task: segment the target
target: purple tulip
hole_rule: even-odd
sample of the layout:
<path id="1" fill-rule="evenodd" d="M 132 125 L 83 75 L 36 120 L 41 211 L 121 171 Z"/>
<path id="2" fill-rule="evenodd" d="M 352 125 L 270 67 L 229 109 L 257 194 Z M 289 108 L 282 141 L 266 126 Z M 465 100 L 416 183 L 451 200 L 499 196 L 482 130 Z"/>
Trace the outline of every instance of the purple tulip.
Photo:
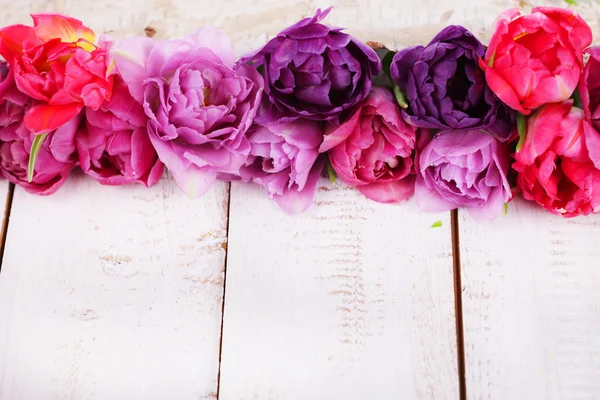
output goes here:
<path id="1" fill-rule="evenodd" d="M 41 147 L 35 165 L 32 183 L 27 181 L 27 171 L 31 146 L 35 135 L 25 128 L 23 120 L 25 114 L 33 104 L 32 99 L 18 90 L 14 80 L 13 71 L 7 69 L 5 63 L 0 63 L 0 173 L 11 182 L 24 187 L 27 192 L 42 195 L 52 194 L 60 188 L 71 171 L 76 165 L 76 152 L 74 138 L 82 117 L 81 113 L 54 131 L 48 134 Z"/>
<path id="2" fill-rule="evenodd" d="M 282 209 L 288 213 L 295 214 L 304 212 L 311 204 L 320 175 L 324 165 L 323 157 L 319 157 L 319 146 L 323 139 L 323 133 L 321 125 L 314 121 L 300 119 L 290 123 L 282 123 L 274 122 L 263 125 L 254 125 L 248 132 L 248 136 L 251 146 L 250 155 L 240 173 L 243 180 L 257 183 L 263 186 L 278 205 Z"/>
<path id="3" fill-rule="evenodd" d="M 266 119 L 288 122 L 299 117 L 321 121 L 325 120 L 337 123 L 344 112 L 361 102 L 370 93 L 372 77 L 381 73 L 381 63 L 374 50 L 345 33 L 339 28 L 331 28 L 320 23 L 330 12 L 330 8 L 323 11 L 319 9 L 312 18 L 306 18 L 284 30 L 271 40 L 259 51 L 243 58 L 240 62 L 251 62 L 254 66 L 263 66 L 265 81 L 265 92 L 275 109 L 274 112 L 265 114 Z"/>
<path id="4" fill-rule="evenodd" d="M 416 162 L 418 171 L 415 192 L 415 198 L 418 208 L 422 211 L 445 211 L 465 206 L 475 220 L 490 220 L 500 214 L 504 204 L 510 200 L 512 195 L 507 177 L 510 161 L 508 145 L 500 142 L 490 135 L 483 134 L 478 130 L 457 131 L 447 130 L 439 133 L 431 140 L 431 132 L 421 131 L 418 146 L 420 150 Z"/>
<path id="5" fill-rule="evenodd" d="M 263 80 L 257 70 L 246 65 L 234 70 L 232 45 L 228 37 L 218 29 L 210 27 L 202 27 L 194 34 L 181 40 L 155 41 L 151 39 L 139 37 L 127 39 L 120 43 L 113 52 L 117 67 L 135 100 L 142 103 L 148 119 L 148 133 L 161 161 L 167 166 L 181 189 L 193 198 L 206 192 L 217 178 L 229 178 L 238 174 L 250 151 L 250 146 L 245 134 L 252 123 L 261 100 Z"/>
<path id="6" fill-rule="evenodd" d="M 128 183 L 140 183 L 149 187 L 155 184 L 161 177 L 164 169 L 163 163 L 159 161 L 156 153 L 150 141 L 147 130 L 147 118 L 141 105 L 131 97 L 125 84 L 119 76 L 115 76 L 114 84 L 110 102 L 105 102 L 99 110 L 95 111 L 90 108 L 86 108 L 86 120 L 85 129 L 80 129 L 76 137 L 76 141 L 79 157 L 80 165 L 84 172 L 102 184 L 109 185 L 120 185 Z"/>
<path id="7" fill-rule="evenodd" d="M 408 106 L 402 113 L 405 120 L 416 127 L 435 129 L 481 129 L 503 141 L 510 139 L 515 132 L 515 113 L 504 105 L 493 93 L 486 83 L 484 74 L 479 67 L 477 60 L 485 54 L 485 48 L 473 34 L 461 26 L 449 26 L 443 30 L 426 46 L 416 46 L 398 51 L 393 59 L 390 70 L 392 80 L 406 95 Z"/>
<path id="8" fill-rule="evenodd" d="M 378 202 L 387 203 L 399 202 L 410 198 L 414 192 L 415 174 L 412 157 L 415 148 L 416 134 L 415 129 L 403 121 L 398 105 L 389 89 L 375 86 L 368 97 L 350 119 L 326 135 L 320 150 L 327 151 L 332 166 L 340 179 L 347 184 L 354 186 L 367 197 Z"/>

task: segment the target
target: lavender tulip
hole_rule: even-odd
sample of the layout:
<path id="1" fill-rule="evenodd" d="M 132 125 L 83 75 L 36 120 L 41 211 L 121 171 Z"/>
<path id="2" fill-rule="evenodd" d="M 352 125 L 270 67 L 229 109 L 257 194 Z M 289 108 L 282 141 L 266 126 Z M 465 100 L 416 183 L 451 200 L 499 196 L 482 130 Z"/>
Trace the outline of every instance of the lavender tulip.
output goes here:
<path id="1" fill-rule="evenodd" d="M 374 50 L 345 33 L 339 28 L 331 28 L 320 23 L 330 12 L 331 8 L 322 11 L 319 9 L 313 17 L 304 19 L 281 32 L 256 53 L 243 58 L 241 62 L 250 62 L 257 66 L 263 66 L 265 82 L 265 92 L 275 109 L 273 112 L 264 114 L 265 118 L 277 119 L 285 123 L 299 117 L 320 121 L 325 120 L 335 123 L 347 116 L 344 112 L 361 102 L 369 94 L 372 77 L 381 72 L 381 63 Z"/>
<path id="2" fill-rule="evenodd" d="M 206 192 L 217 178 L 227 179 L 236 176 L 248 156 L 250 146 L 245 134 L 252 123 L 261 100 L 263 80 L 257 70 L 245 65 L 234 71 L 232 46 L 228 37 L 218 29 L 210 27 L 202 27 L 194 34 L 183 39 L 157 42 L 148 38 L 130 38 L 121 42 L 113 52 L 118 70 L 127 84 L 134 99 L 141 103 L 148 118 L 148 130 L 150 139 L 160 158 L 170 171 L 181 189 L 193 198 Z"/>
<path id="3" fill-rule="evenodd" d="M 257 183 L 263 186 L 278 205 L 287 213 L 294 214 L 304 212 L 311 204 L 319 178 L 324 165 L 323 158 L 319 156 L 319 146 L 323 139 L 323 132 L 320 123 L 308 120 L 301 119 L 291 123 L 284 123 L 274 122 L 263 125 L 254 125 L 248 132 L 248 136 L 251 146 L 250 155 L 240 173 L 243 180 Z"/>
<path id="4" fill-rule="evenodd" d="M 490 220 L 500 214 L 504 204 L 511 199 L 512 194 L 507 178 L 510 162 L 508 145 L 500 142 L 490 135 L 485 135 L 477 130 L 456 131 L 449 130 L 438 133 L 432 140 L 430 132 L 421 131 L 418 146 L 420 150 L 416 162 L 418 171 L 415 192 L 415 199 L 420 211 L 445 211 L 465 206 L 475 220 Z"/>
<path id="5" fill-rule="evenodd" d="M 0 70 L 0 173 L 11 182 L 24 187 L 27 192 L 42 195 L 48 195 L 57 191 L 65 182 L 69 174 L 76 165 L 75 135 L 81 120 L 81 113 L 47 135 L 39 151 L 34 170 L 33 181 L 27 182 L 27 170 L 32 142 L 35 136 L 23 124 L 24 115 L 32 106 L 32 99 L 18 90 L 16 86 L 12 70 L 7 69 L 6 63 L 1 62 Z"/>
<path id="6" fill-rule="evenodd" d="M 504 105 L 493 93 L 486 83 L 484 74 L 479 67 L 477 60 L 485 54 L 485 48 L 473 34 L 461 26 L 449 26 L 443 30 L 426 46 L 416 46 L 398 51 L 392 61 L 390 72 L 392 80 L 406 95 L 408 106 L 403 112 L 404 119 L 415 127 L 437 129 L 481 129 L 503 141 L 510 139 L 515 132 L 515 113 Z"/>

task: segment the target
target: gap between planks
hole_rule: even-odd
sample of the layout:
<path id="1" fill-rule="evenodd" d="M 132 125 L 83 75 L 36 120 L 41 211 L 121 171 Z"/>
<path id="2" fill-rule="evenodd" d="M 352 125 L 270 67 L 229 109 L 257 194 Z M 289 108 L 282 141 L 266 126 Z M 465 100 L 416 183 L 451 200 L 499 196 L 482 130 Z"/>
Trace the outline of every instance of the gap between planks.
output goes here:
<path id="1" fill-rule="evenodd" d="M 454 291 L 455 303 L 455 320 L 456 328 L 457 350 L 458 375 L 460 400 L 467 400 L 466 385 L 465 352 L 464 343 L 464 329 L 463 318 L 462 295 L 462 287 L 460 253 L 458 210 L 456 209 L 451 211 L 451 232 L 453 263 Z"/>
<path id="2" fill-rule="evenodd" d="M 6 197 L 4 214 L 0 236 L 0 272 L 2 267 L 2 262 L 5 249 L 6 240 L 8 231 L 9 222 L 13 199 L 15 187 L 14 183 L 9 183 Z"/>
<path id="3" fill-rule="evenodd" d="M 223 272 L 223 296 L 221 313 L 220 336 L 219 346 L 218 367 L 216 397 L 217 400 L 219 399 L 220 394 L 221 368 L 222 355 L 223 343 L 223 336 L 224 318 L 226 295 L 227 269 L 227 263 L 229 251 L 229 234 L 230 220 L 231 198 L 231 187 L 232 185 L 230 181 L 228 191 L 227 217 L 226 232 L 226 242 Z"/>

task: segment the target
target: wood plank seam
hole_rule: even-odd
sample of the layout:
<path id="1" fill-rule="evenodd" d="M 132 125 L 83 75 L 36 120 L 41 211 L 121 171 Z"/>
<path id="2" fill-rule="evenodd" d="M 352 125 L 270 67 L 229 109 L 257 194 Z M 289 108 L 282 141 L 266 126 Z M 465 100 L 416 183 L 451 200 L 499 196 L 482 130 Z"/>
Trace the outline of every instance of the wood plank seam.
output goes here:
<path id="1" fill-rule="evenodd" d="M 458 210 L 451 210 L 451 229 L 453 264 L 454 285 L 456 330 L 457 348 L 458 375 L 460 400 L 467 400 L 466 385 L 465 353 L 464 342 L 463 306 L 462 305 L 462 282 L 461 275 L 460 252 L 459 228 L 458 215 Z"/>
<path id="2" fill-rule="evenodd" d="M 2 225 L 1 231 L 0 252 L 0 272 L 2 267 L 2 263 L 7 235 L 8 228 L 9 224 L 10 214 L 12 206 L 13 198 L 15 187 L 14 183 L 10 183 L 7 194 L 5 204 L 5 210 Z"/>
<path id="3" fill-rule="evenodd" d="M 217 380 L 216 399 L 219 399 L 221 384 L 220 386 L 221 374 L 221 363 L 222 359 L 223 339 L 224 316 L 225 310 L 226 293 L 227 271 L 227 265 L 229 250 L 228 252 L 229 235 L 230 221 L 231 199 L 231 183 L 229 183 L 228 194 L 227 215 L 225 251 L 224 263 L 223 272 L 223 298 L 221 306 L 221 313 L 220 336 L 219 346 L 218 365 Z"/>

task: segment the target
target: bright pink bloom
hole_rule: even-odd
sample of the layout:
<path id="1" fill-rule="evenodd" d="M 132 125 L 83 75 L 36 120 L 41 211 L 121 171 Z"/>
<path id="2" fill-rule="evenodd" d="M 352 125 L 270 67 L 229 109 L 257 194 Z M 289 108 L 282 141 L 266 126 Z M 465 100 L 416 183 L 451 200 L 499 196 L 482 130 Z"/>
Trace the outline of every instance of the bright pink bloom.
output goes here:
<path id="1" fill-rule="evenodd" d="M 512 167 L 518 172 L 517 185 L 525 199 L 535 201 L 554 214 L 571 217 L 600 211 L 600 139 L 600 135 L 589 122 L 584 121 L 584 111 L 573 106 L 573 100 L 545 105 L 528 120 L 526 140 L 522 149 L 514 155 L 516 160 Z"/>
<path id="2" fill-rule="evenodd" d="M 78 132 L 76 140 L 80 164 L 83 171 L 99 182 L 106 185 L 120 185 L 128 183 L 140 183 L 149 187 L 155 184 L 161 177 L 164 169 L 163 163 L 158 160 L 158 156 L 149 139 L 147 128 L 147 118 L 141 105 L 134 100 L 129 93 L 127 87 L 118 75 L 115 79 L 111 100 L 103 104 L 98 110 L 86 109 L 86 123 Z"/>
<path id="3" fill-rule="evenodd" d="M 39 152 L 35 165 L 33 181 L 27 182 L 27 171 L 30 151 L 32 142 L 35 135 L 26 128 L 23 122 L 23 117 L 32 104 L 31 98 L 19 91 L 16 87 L 12 70 L 8 71 L 4 63 L 0 67 L 0 97 L 1 101 L 0 106 L 0 173 L 11 182 L 23 186 L 28 192 L 43 195 L 53 194 L 65 181 L 67 177 L 76 164 L 75 144 L 74 138 L 81 119 L 80 113 L 56 130 L 48 134 Z"/>
<path id="4" fill-rule="evenodd" d="M 14 70 L 16 84 L 21 91 L 39 101 L 30 108 L 25 116 L 25 124 L 29 130 L 39 134 L 50 132 L 73 118 L 85 106 L 98 109 L 103 102 L 110 99 L 112 88 L 112 76 L 107 76 L 108 55 L 105 49 L 93 45 L 95 37 L 93 32 L 77 20 L 60 14 L 46 13 L 32 15 L 35 26 L 13 25 L 0 29 L 0 55 L 4 57 Z"/>
<path id="5" fill-rule="evenodd" d="M 582 72 L 579 88 L 578 88 L 586 118 L 590 120 L 596 130 L 600 130 L 600 46 L 595 46 L 587 49 L 586 53 L 590 56 Z"/>
<path id="6" fill-rule="evenodd" d="M 392 93 L 383 87 L 373 87 L 370 94 L 350 119 L 326 135 L 320 151 L 327 151 L 332 166 L 340 179 L 351 186 L 356 186 L 359 191 L 372 200 L 384 203 L 398 202 L 408 199 L 414 193 L 415 173 L 411 156 L 414 150 L 416 136 L 415 129 L 403 121 L 398 105 Z"/>
<path id="7" fill-rule="evenodd" d="M 534 7 L 530 15 L 521 15 L 519 9 L 510 9 L 501 14 L 495 24 L 491 40 L 485 56 L 485 61 L 480 61 L 480 66 L 485 70 L 487 83 L 494 93 L 510 107 L 525 115 L 529 115 L 531 111 L 547 103 L 559 102 L 569 98 L 577 86 L 583 66 L 583 50 L 591 44 L 592 38 L 591 29 L 581 17 L 566 9 L 550 7 Z"/>

